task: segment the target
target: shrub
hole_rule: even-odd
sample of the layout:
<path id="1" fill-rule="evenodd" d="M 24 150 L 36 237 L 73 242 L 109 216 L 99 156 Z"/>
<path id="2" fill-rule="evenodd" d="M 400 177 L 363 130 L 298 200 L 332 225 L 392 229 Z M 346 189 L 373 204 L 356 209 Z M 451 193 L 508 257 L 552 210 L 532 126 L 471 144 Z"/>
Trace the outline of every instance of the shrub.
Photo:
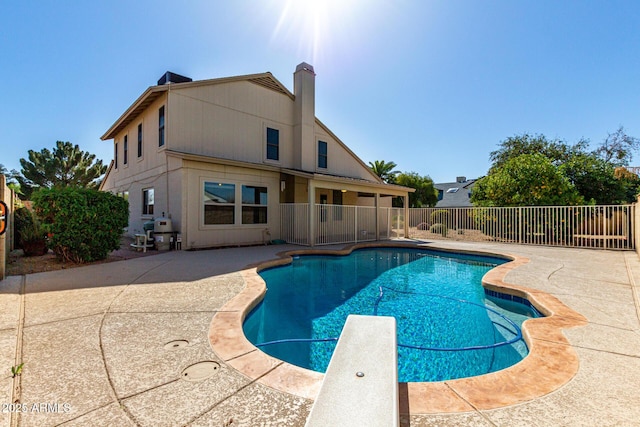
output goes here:
<path id="1" fill-rule="evenodd" d="M 24 207 L 17 209 L 14 213 L 14 244 L 15 248 L 20 249 L 22 248 L 22 235 L 24 230 L 31 228 L 35 219 L 35 215 L 30 210 Z"/>
<path id="2" fill-rule="evenodd" d="M 46 254 L 48 251 L 46 238 L 47 234 L 45 229 L 35 214 L 26 208 L 20 208 L 14 213 L 16 236 L 17 247 L 23 249 L 25 256 L 37 256 Z"/>
<path id="3" fill-rule="evenodd" d="M 418 229 L 416 230 L 428 230 L 430 228 L 429 224 L 425 223 L 426 222 L 422 222 L 418 224 L 417 224 L 416 228 Z"/>
<path id="4" fill-rule="evenodd" d="M 436 223 L 431 226 L 429 230 L 432 233 L 436 234 L 440 234 L 444 237 L 446 237 L 448 229 L 447 228 L 445 224 L 440 223 Z"/>
<path id="5" fill-rule="evenodd" d="M 123 199 L 112 194 L 91 189 L 66 187 L 62 188 L 43 189 L 32 195 L 36 211 L 42 219 L 50 237 L 49 244 L 59 259 L 79 263 L 105 259 L 110 251 L 118 249 L 121 235 L 123 230 L 128 224 L 128 202 Z"/>
<path id="6" fill-rule="evenodd" d="M 442 209 L 437 209 L 439 210 L 434 210 L 431 214 L 431 223 L 434 224 L 438 223 L 447 224 L 448 222 L 448 218 L 449 214 L 448 210 Z"/>

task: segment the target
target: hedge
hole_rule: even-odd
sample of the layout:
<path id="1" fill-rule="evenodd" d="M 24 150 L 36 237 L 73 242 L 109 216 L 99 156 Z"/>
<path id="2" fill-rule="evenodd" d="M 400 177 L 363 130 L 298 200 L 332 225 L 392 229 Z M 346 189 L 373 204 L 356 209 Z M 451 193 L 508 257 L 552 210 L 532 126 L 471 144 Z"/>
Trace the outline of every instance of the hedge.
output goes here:
<path id="1" fill-rule="evenodd" d="M 49 234 L 49 245 L 59 259 L 79 263 L 105 259 L 110 251 L 120 248 L 120 240 L 123 230 L 128 224 L 128 201 L 109 193 L 91 189 L 67 187 L 63 188 L 41 189 L 33 195 L 34 207 Z"/>

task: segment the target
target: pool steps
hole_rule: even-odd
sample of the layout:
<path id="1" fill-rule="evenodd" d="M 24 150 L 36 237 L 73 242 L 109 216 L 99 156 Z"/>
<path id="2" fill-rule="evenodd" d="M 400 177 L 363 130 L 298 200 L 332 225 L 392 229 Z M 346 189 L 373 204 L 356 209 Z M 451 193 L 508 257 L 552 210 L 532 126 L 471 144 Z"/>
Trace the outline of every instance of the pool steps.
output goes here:
<path id="1" fill-rule="evenodd" d="M 321 387 L 306 423 L 306 427 L 342 426 L 395 427 L 399 426 L 399 399 L 397 365 L 397 353 L 396 322 L 395 318 L 386 316 L 373 316 L 349 315 L 330 361 Z"/>

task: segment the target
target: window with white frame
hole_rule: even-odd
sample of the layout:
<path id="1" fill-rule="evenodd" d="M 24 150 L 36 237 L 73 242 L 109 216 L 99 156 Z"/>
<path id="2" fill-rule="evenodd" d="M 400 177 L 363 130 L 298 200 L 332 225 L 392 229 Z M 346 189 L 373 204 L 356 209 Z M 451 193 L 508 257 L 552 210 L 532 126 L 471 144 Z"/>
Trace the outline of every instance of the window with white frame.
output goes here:
<path id="1" fill-rule="evenodd" d="M 154 215 L 154 189 L 152 188 L 142 189 L 142 196 L 143 200 L 142 209 L 142 215 Z"/>
<path id="2" fill-rule="evenodd" d="M 203 225 L 237 225 L 266 224 L 268 220 L 267 216 L 268 206 L 268 187 L 246 184 L 239 184 L 209 181 L 205 181 L 203 185 Z"/>
<path id="3" fill-rule="evenodd" d="M 242 185 L 242 224 L 267 224 L 267 187 L 247 185 Z"/>
<path id="4" fill-rule="evenodd" d="M 235 184 L 216 182 L 204 182 L 204 225 L 235 224 L 235 203 L 236 199 L 235 194 Z"/>

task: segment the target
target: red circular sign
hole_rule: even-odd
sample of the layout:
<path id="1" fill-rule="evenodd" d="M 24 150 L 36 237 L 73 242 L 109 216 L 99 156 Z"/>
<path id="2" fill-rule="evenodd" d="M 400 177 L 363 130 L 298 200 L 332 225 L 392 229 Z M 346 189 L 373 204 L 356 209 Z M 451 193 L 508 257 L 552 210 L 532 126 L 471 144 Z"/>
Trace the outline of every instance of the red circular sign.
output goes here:
<path id="1" fill-rule="evenodd" d="M 8 212 L 6 204 L 2 201 L 0 201 L 0 235 L 4 234 L 6 230 L 7 218 Z"/>

